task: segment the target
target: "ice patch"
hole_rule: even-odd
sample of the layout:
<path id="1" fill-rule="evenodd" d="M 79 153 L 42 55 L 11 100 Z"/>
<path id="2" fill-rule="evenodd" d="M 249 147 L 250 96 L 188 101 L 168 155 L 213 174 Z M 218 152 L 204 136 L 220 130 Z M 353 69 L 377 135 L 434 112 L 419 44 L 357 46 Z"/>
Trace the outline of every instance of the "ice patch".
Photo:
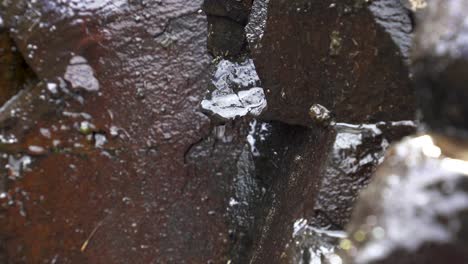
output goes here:
<path id="1" fill-rule="evenodd" d="M 72 88 L 76 89 L 80 88 L 89 91 L 99 91 L 99 81 L 95 78 L 93 69 L 92 68 L 84 57 L 79 56 L 75 56 L 71 58 L 71 59 L 67 67 L 65 72 L 64 79 L 70 82 L 72 86 Z"/>
<path id="2" fill-rule="evenodd" d="M 307 219 L 298 219 L 293 226 L 292 242 L 288 246 L 288 251 L 291 255 L 291 263 L 310 264 L 341 264 L 342 260 L 335 252 L 339 243 L 340 239 L 346 238 L 346 233 L 343 231 L 338 231 L 316 228 L 308 224 Z"/>
<path id="3" fill-rule="evenodd" d="M 218 65 L 213 77 L 212 83 L 215 89 L 208 97 L 201 102 L 201 106 L 204 111 L 211 115 L 217 116 L 227 120 L 248 115 L 259 116 L 267 106 L 267 103 L 263 88 L 258 87 L 260 81 L 251 59 L 248 59 L 241 63 L 236 63 L 226 60 L 222 60 Z"/>

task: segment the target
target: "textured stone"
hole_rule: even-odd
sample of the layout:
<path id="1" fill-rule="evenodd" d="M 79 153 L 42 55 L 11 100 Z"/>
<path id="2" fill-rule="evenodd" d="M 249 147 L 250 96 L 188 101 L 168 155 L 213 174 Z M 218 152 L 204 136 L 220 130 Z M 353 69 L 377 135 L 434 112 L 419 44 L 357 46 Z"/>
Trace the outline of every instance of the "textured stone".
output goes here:
<path id="1" fill-rule="evenodd" d="M 253 57 L 270 105 L 265 115 L 266 119 L 278 120 L 293 124 L 310 125 L 308 111 L 313 104 L 323 105 L 333 113 L 339 122 L 356 123 L 373 123 L 381 121 L 413 120 L 414 100 L 404 56 L 393 39 L 409 39 L 411 23 L 407 12 L 395 13 L 393 5 L 372 3 L 368 8 L 366 4 L 357 5 L 358 1 L 314 1 L 296 0 L 292 1 L 272 0 L 268 4 L 266 27 L 260 42 L 252 48 Z M 381 26 L 387 21 L 398 21 L 386 27 Z M 400 34 L 400 37 L 392 35 L 392 32 Z M 400 1 L 392 0 L 397 5 Z M 395 15 L 402 18 L 395 20 Z"/>
<path id="2" fill-rule="evenodd" d="M 225 263 L 230 259 L 229 220 L 225 214 L 229 202 L 222 186 L 230 184 L 222 178 L 213 186 L 211 171 L 192 164 L 192 147 L 209 135 L 211 129 L 209 120 L 198 108 L 208 86 L 210 57 L 206 49 L 207 23 L 205 15 L 198 13 L 203 1 L 55 1 L 41 0 L 37 1 L 3 1 L 0 12 L 18 48 L 43 84 L 29 90 L 12 102 L 11 107 L 16 111 L 2 111 L 1 118 L 2 137 L 10 143 L 2 145 L 2 179 L 5 183 L 1 198 L 2 209 L 0 234 L 9 262 L 101 263 Z M 70 62 L 77 66 L 66 74 Z"/>

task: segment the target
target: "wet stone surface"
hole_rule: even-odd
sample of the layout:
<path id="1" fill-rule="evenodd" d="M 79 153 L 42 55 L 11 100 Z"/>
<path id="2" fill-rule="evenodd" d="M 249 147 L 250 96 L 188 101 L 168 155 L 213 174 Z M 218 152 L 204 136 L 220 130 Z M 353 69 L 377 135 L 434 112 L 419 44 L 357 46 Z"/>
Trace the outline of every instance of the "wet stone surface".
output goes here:
<path id="1" fill-rule="evenodd" d="M 414 115 L 413 95 L 410 88 L 405 53 L 411 28 L 408 15 L 399 1 L 374 1 L 370 4 L 360 1 L 307 1 L 301 0 L 183 1 L 102 1 L 4 0 L 0 7 L 0 15 L 19 52 L 41 82 L 28 85 L 0 110 L 0 206 L 0 257 L 10 262 L 87 263 L 315 263 L 338 261 L 334 251 L 342 234 L 329 231 L 342 228 L 347 221 L 357 191 L 366 185 L 389 142 L 400 138 L 413 130 L 413 123 L 397 120 L 412 120 Z"/>
<path id="2" fill-rule="evenodd" d="M 203 181 L 193 182 L 194 188 L 201 188 L 203 192 L 214 192 L 225 206 L 216 207 L 208 213 L 214 215 L 223 215 L 229 227 L 226 243 L 232 243 L 230 251 L 226 255 L 226 263 L 229 259 L 233 263 L 247 263 L 253 240 L 253 234 L 255 219 L 255 214 L 260 200 L 264 193 L 255 172 L 254 155 L 259 153 L 254 151 L 255 145 L 252 141 L 249 145 L 247 131 L 251 131 L 248 122 L 230 122 L 223 125 L 216 126 L 209 137 L 192 147 L 187 156 L 188 162 L 197 175 L 210 175 Z"/>
<path id="3" fill-rule="evenodd" d="M 20 90 L 23 88 L 26 83 L 34 83 L 36 82 L 34 74 L 26 64 L 10 36 L 8 32 L 8 29 L 3 27 L 3 21 L 0 17 L 0 85 L 2 88 L 0 94 L 0 105 L 2 105 Z"/>
<path id="4" fill-rule="evenodd" d="M 286 245 L 290 242 L 294 224 L 296 220 L 312 214 L 316 195 L 321 179 L 321 172 L 327 156 L 322 153 L 327 153 L 332 144 L 333 132 L 325 127 L 308 128 L 299 126 L 293 126 L 278 122 L 269 123 L 268 135 L 265 140 L 257 140 L 256 147 L 261 155 L 254 158 L 256 176 L 266 187 L 266 193 L 261 199 L 257 214 L 257 220 L 255 224 L 255 241 L 251 258 L 251 263 L 268 263 L 272 262 L 289 263 L 289 259 L 283 257 L 287 249 Z"/>
<path id="5" fill-rule="evenodd" d="M 466 70 L 468 66 L 468 47 L 466 43 L 468 29 L 466 23 L 466 13 L 468 9 L 468 4 L 464 1 L 432 1 L 419 16 L 420 27 L 417 28 L 412 56 L 416 90 L 423 115 L 424 122 L 432 129 L 442 133 L 460 136 L 463 133 L 465 138 L 468 125 L 466 117 L 468 112 L 466 101 L 468 94 L 466 87 L 467 79 Z"/>
<path id="6" fill-rule="evenodd" d="M 366 187 L 371 179 L 376 167 L 383 161 L 385 153 L 388 147 L 392 142 L 412 133 L 415 129 L 415 123 L 411 121 L 403 121 L 401 122 L 383 122 L 375 124 L 368 124 L 354 125 L 342 123 L 335 124 L 334 128 L 336 132 L 335 140 L 328 156 L 328 160 L 323 172 L 321 186 L 317 195 L 314 214 L 311 218 L 312 224 L 318 227 L 325 227 L 332 228 L 336 230 L 343 230 L 350 218 L 353 207 L 360 191 Z"/>
<path id="7" fill-rule="evenodd" d="M 370 123 L 382 121 L 405 120 L 413 120 L 414 102 L 404 57 L 395 43 L 394 38 L 408 40 L 409 19 L 400 18 L 405 31 L 398 32 L 401 36 L 394 36 L 381 24 L 394 21 L 396 13 L 387 5 L 357 5 L 355 1 L 310 1 L 298 0 L 292 1 L 270 0 L 268 4 L 266 26 L 262 37 L 253 37 L 258 44 L 251 46 L 254 62 L 266 93 L 269 107 L 264 117 L 293 124 L 310 125 L 308 112 L 312 104 L 321 104 L 335 114 L 338 122 L 356 123 Z M 253 23 L 248 28 L 262 28 L 261 19 L 257 24 Z M 397 28 L 400 24 L 397 19 L 396 25 L 389 23 Z M 257 31 L 257 36 L 262 36 L 261 30 Z M 379 10 L 379 18 L 373 15 Z M 408 16 L 406 13 L 400 16 Z"/>
<path id="8" fill-rule="evenodd" d="M 208 135 L 211 129 L 209 119 L 198 110 L 209 81 L 208 66 L 211 60 L 206 49 L 207 23 L 205 15 L 198 13 L 203 1 L 52 1 L 3 1 L 0 11 L 14 41 L 32 69 L 44 83 L 19 96 L 8 105 L 9 111 L 2 111 L 2 135 L 6 138 L 11 135 L 18 141 L 1 147 L 4 154 L 2 180 L 6 184 L 1 197 L 1 235 L 5 256 L 10 262 L 105 263 L 225 263 L 230 257 L 229 224 L 223 212 L 229 202 L 222 186 L 230 184 L 231 180 L 212 185 L 212 175 L 196 169 L 186 156 L 192 146 Z"/>
<path id="9" fill-rule="evenodd" d="M 246 40 L 244 27 L 247 23 L 252 4 L 252 0 L 205 0 L 203 3 L 203 11 L 207 14 L 208 22 L 208 49 L 213 56 L 230 57 L 235 57 L 240 55 L 245 52 L 246 44 Z"/>
<path id="10" fill-rule="evenodd" d="M 372 183 L 362 194 L 358 202 L 351 222 L 348 228 L 349 240 L 345 240 L 342 244 L 347 253 L 348 263 L 465 263 L 468 258 L 465 250 L 466 246 L 466 218 L 468 210 L 467 178 L 466 143 L 458 142 L 451 139 L 434 135 L 420 135 L 422 136 L 409 138 L 395 145 L 390 151 L 386 160 L 378 170 Z"/>

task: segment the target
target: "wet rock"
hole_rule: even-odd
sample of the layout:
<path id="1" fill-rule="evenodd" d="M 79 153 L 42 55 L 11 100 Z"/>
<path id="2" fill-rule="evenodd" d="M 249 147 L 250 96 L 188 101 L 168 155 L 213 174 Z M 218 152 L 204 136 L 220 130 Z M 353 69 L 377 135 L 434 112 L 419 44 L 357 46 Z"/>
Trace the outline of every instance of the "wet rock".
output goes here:
<path id="1" fill-rule="evenodd" d="M 0 88 L 0 105 L 2 105 L 22 88 L 24 88 L 25 83 L 33 83 L 36 81 L 33 73 L 27 65 L 10 37 L 7 29 L 3 27 L 3 20 L 0 19 Z"/>
<path id="2" fill-rule="evenodd" d="M 195 188 L 199 191 L 206 193 L 213 193 L 217 194 L 209 199 L 218 199 L 223 206 L 214 207 L 212 212 L 216 215 L 226 215 L 229 228 L 225 234 L 227 242 L 232 244 L 230 251 L 225 262 L 229 260 L 233 263 L 247 263 L 254 239 L 253 235 L 256 211 L 258 203 L 263 194 L 256 176 L 253 154 L 247 140 L 248 123 L 244 122 L 230 122 L 224 125 L 216 126 L 210 136 L 191 148 L 187 156 L 188 163 L 194 168 L 193 172 L 202 175 L 211 175 L 203 181 L 194 181 L 187 188 Z"/>
<path id="3" fill-rule="evenodd" d="M 236 22 L 226 18 L 222 17 L 212 16 L 208 16 L 208 48 L 211 53 L 215 56 L 227 57 L 231 57 L 240 55 L 246 46 L 246 42 L 244 29 L 242 25 Z"/>
<path id="4" fill-rule="evenodd" d="M 341 245 L 346 250 L 350 263 L 465 263 L 468 259 L 466 251 L 466 233 L 468 205 L 467 182 L 468 164 L 466 160 L 466 143 L 435 135 L 423 135 L 404 140 L 392 147 L 384 163 L 379 167 L 372 182 L 366 190 L 361 194 L 348 229 L 349 239 L 342 241 Z"/>
<path id="5" fill-rule="evenodd" d="M 327 156 L 322 154 L 328 152 L 333 135 L 332 131 L 325 127 L 315 127 L 311 129 L 299 126 L 293 126 L 278 122 L 269 123 L 268 136 L 263 141 L 257 139 L 256 148 L 261 155 L 255 156 L 256 176 L 265 188 L 265 193 L 258 208 L 255 226 L 255 241 L 251 258 L 251 263 L 288 263 L 288 259 L 284 257 L 287 250 L 287 245 L 292 237 L 294 223 L 299 219 L 312 214 L 316 195 L 321 179 L 320 174 Z"/>
<path id="6" fill-rule="evenodd" d="M 251 46 L 254 62 L 266 93 L 269 106 L 264 118 L 278 120 L 292 124 L 310 125 L 311 121 L 308 113 L 311 105 L 320 104 L 330 110 L 336 117 L 338 122 L 357 123 L 370 123 L 382 121 L 412 120 L 414 109 L 413 97 L 404 56 L 395 42 L 395 36 L 386 31 L 397 32 L 406 42 L 410 37 L 408 32 L 411 27 L 407 12 L 400 13 L 385 1 L 373 1 L 371 5 L 355 5 L 357 1 L 309 1 L 299 0 L 291 1 L 271 0 L 268 4 L 266 27 L 262 38 L 252 37 L 259 44 Z M 249 28 L 263 27 L 261 22 L 253 23 Z M 389 1 L 402 8 L 399 1 Z M 383 22 L 387 22 L 391 26 L 386 28 Z M 255 35 L 262 36 L 259 29 Z"/>
<path id="7" fill-rule="evenodd" d="M 8 262 L 113 263 L 208 263 L 227 263 L 233 243 L 229 239 L 230 222 L 225 213 L 231 193 L 222 189 L 233 182 L 220 178 L 217 185 L 210 185 L 213 178 L 209 166 L 226 160 L 208 156 L 202 165 L 193 166 L 193 153 L 207 150 L 191 150 L 211 131 L 209 119 L 198 109 L 209 83 L 209 66 L 211 59 L 206 49 L 207 18 L 198 12 L 202 1 L 55 1 L 41 0 L 37 1 L 3 1 L 0 12 L 25 60 L 43 82 L 11 102 L 7 111 L 1 111 L 1 134 L 4 139 L 13 135 L 17 142 L 2 149 L 2 178 L 6 183 L 0 195 L 0 237 L 5 239 L 0 244 L 5 244 Z M 31 163 L 21 171 L 21 177 L 9 178 L 7 164 L 18 164 L 19 157 L 26 152 L 31 156 Z"/>
<path id="8" fill-rule="evenodd" d="M 208 49 L 214 56 L 229 57 L 234 57 L 240 55 L 245 50 L 246 42 L 244 27 L 246 25 L 252 4 L 252 0 L 242 0 L 238 1 L 234 0 L 205 0 L 203 4 L 203 9 L 208 17 Z"/>
<path id="9" fill-rule="evenodd" d="M 383 122 L 375 124 L 368 124 L 354 125 L 341 123 L 335 124 L 336 134 L 332 148 L 328 154 L 326 165 L 322 173 L 322 179 L 314 208 L 315 210 L 313 215 L 309 216 L 310 221 L 314 226 L 323 228 L 328 227 L 337 230 L 343 230 L 350 218 L 357 197 L 360 191 L 366 187 L 371 179 L 376 168 L 383 160 L 386 151 L 388 147 L 392 142 L 410 134 L 415 130 L 415 122 L 407 121 L 401 122 Z"/>
<path id="10" fill-rule="evenodd" d="M 203 3 L 203 10 L 210 16 L 226 17 L 242 25 L 246 24 L 250 13 L 250 9 L 252 5 L 252 0 L 205 0 Z"/>
<path id="11" fill-rule="evenodd" d="M 466 86 L 467 80 L 466 69 L 468 69 L 468 48 L 466 41 L 468 29 L 465 23 L 466 13 L 468 5 L 465 1 L 430 1 L 425 11 L 421 14 L 414 45 L 413 54 L 413 67 L 419 102 L 421 107 L 424 121 L 432 130 L 439 131 L 446 134 L 464 134 L 468 126 L 467 117 L 468 109 L 465 103 L 468 97 Z"/>
<path id="12" fill-rule="evenodd" d="M 78 88 L 84 89 L 88 91 L 99 91 L 99 84 L 97 79 L 95 78 L 93 70 L 88 64 L 86 59 L 80 56 L 76 56 L 71 58 L 70 62 L 66 69 L 66 71 L 64 75 L 64 79 L 70 82 L 73 89 L 80 89 Z"/>

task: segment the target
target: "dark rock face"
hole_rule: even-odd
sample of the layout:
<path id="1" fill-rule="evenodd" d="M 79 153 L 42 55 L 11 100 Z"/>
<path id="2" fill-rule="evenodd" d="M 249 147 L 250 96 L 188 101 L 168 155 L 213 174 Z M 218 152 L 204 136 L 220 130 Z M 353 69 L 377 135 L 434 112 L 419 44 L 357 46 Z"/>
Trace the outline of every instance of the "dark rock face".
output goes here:
<path id="1" fill-rule="evenodd" d="M 232 20 L 222 17 L 212 16 L 208 16 L 208 21 L 209 25 L 208 30 L 208 47 L 210 52 L 215 56 L 227 57 L 238 56 L 243 52 L 246 45 L 245 33 L 242 25 Z"/>
<path id="2" fill-rule="evenodd" d="M 213 199 L 208 194 L 215 193 L 220 205 L 226 205 L 215 207 L 210 213 L 214 216 L 223 215 L 229 228 L 226 243 L 232 244 L 231 248 L 226 257 L 234 263 L 247 263 L 252 244 L 255 213 L 260 199 L 263 195 L 260 188 L 260 183 L 256 177 L 252 150 L 247 141 L 248 124 L 244 122 L 231 122 L 227 124 L 216 126 L 210 136 L 192 147 L 186 157 L 195 175 L 210 175 L 194 182 L 186 188 L 192 188 L 206 193 L 206 199 Z"/>
<path id="3" fill-rule="evenodd" d="M 22 88 L 28 82 L 35 82 L 35 76 L 26 64 L 9 35 L 7 29 L 0 25 L 0 87 L 2 87 L 0 94 L 0 105 L 2 105 Z"/>
<path id="4" fill-rule="evenodd" d="M 349 263 L 464 263 L 468 261 L 468 255 L 466 251 L 466 227 L 468 211 L 467 176 L 468 169 L 465 153 L 466 143 L 458 142 L 442 137 L 426 135 L 407 139 L 392 148 L 383 165 L 379 167 L 371 184 L 362 194 L 357 204 L 348 230 L 350 239 L 342 243 L 347 251 Z"/>
<path id="5" fill-rule="evenodd" d="M 252 5 L 252 0 L 242 0 L 238 1 L 232 0 L 205 0 L 203 4 L 203 10 L 207 13 L 209 27 L 208 28 L 208 49 L 214 56 L 229 57 L 236 57 L 246 50 L 246 41 L 244 27 L 247 23 L 248 18 L 250 13 L 250 9 Z"/>
<path id="6" fill-rule="evenodd" d="M 380 25 L 384 20 L 382 16 L 376 19 L 365 4 L 361 5 L 356 1 L 305 1 L 301 0 L 291 1 L 271 0 L 268 5 L 268 15 L 265 32 L 258 45 L 252 51 L 255 64 L 265 89 L 270 106 L 265 118 L 296 124 L 310 125 L 308 110 L 314 104 L 323 105 L 334 113 L 338 121 L 352 123 L 369 123 L 384 121 L 413 119 L 413 98 L 409 83 L 408 72 L 402 55 L 389 34 Z M 388 8 L 387 5 L 373 7 L 373 11 Z M 409 20 L 401 19 L 402 23 L 410 23 Z M 399 16 L 409 16 L 405 13 Z"/>
<path id="7" fill-rule="evenodd" d="M 258 150 L 262 155 L 256 159 L 256 176 L 269 187 L 263 199 L 258 218 L 256 236 L 256 241 L 253 254 L 250 263 L 287 263 L 288 259 L 284 258 L 286 247 L 293 233 L 293 226 L 295 221 L 303 216 L 312 214 L 315 196 L 319 186 L 321 173 L 327 156 L 322 153 L 328 153 L 333 137 L 333 130 L 315 127 L 311 129 L 299 126 L 293 126 L 277 122 L 272 122 L 269 136 L 265 141 L 258 143 Z"/>
<path id="8" fill-rule="evenodd" d="M 234 21 L 240 24 L 246 24 L 248 20 L 250 12 L 250 9 L 252 5 L 252 0 L 205 0 L 203 3 L 203 9 L 208 15 L 221 17 L 225 17 Z"/>
<path id="9" fill-rule="evenodd" d="M 413 66 L 418 96 L 423 115 L 423 120 L 433 130 L 448 134 L 453 134 L 454 129 L 465 134 L 468 127 L 468 109 L 466 103 L 468 96 L 466 85 L 468 78 L 466 72 L 468 68 L 468 47 L 465 40 L 468 30 L 464 22 L 468 8 L 466 1 L 431 1 L 427 8 L 420 16 L 420 21 L 415 38 L 413 57 Z"/>
<path id="10" fill-rule="evenodd" d="M 353 207 L 360 191 L 366 187 L 371 179 L 376 167 L 382 162 L 387 148 L 393 141 L 398 140 L 416 130 L 413 122 L 404 122 L 392 122 L 384 123 L 355 125 L 343 124 L 338 124 L 335 126 L 336 134 L 332 148 L 328 155 L 328 159 L 322 175 L 321 183 L 314 208 L 314 215 L 309 218 L 311 223 L 317 227 L 328 227 L 334 230 L 343 230 L 350 219 Z"/>

